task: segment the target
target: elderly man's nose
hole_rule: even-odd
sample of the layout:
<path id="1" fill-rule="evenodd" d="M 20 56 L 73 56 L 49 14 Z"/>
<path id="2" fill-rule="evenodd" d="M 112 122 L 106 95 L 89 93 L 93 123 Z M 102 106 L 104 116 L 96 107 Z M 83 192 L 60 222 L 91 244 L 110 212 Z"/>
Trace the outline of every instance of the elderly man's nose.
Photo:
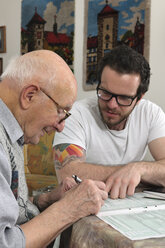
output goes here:
<path id="1" fill-rule="evenodd" d="M 62 130 L 63 130 L 65 125 L 65 121 L 61 121 L 63 122 L 57 122 L 59 123 L 55 124 L 55 128 L 58 132 L 62 132 Z"/>

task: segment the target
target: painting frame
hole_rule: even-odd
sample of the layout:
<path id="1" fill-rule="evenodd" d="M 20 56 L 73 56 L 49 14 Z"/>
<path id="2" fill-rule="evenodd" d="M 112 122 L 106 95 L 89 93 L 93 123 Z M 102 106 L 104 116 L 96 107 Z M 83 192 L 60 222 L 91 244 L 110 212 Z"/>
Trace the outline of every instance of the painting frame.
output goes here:
<path id="1" fill-rule="evenodd" d="M 0 77 L 3 72 L 3 58 L 0 58 Z"/>
<path id="2" fill-rule="evenodd" d="M 6 53 L 6 26 L 0 26 L 0 53 Z"/>
<path id="3" fill-rule="evenodd" d="M 85 91 L 95 90 L 97 86 L 97 82 L 96 81 L 93 83 L 89 83 L 87 82 L 88 76 L 88 72 L 89 74 L 87 67 L 88 67 L 87 63 L 89 64 L 88 60 L 89 58 L 88 53 L 89 49 L 87 47 L 88 41 L 89 43 L 88 28 L 88 6 L 89 8 L 88 3 L 93 0 L 85 0 L 85 5 L 84 24 L 84 33 L 83 52 L 84 56 L 83 61 L 83 68 L 82 79 L 84 92 Z M 145 15 L 144 22 L 145 26 L 144 31 L 144 47 L 143 54 L 145 58 L 149 61 L 150 35 L 150 18 L 151 4 L 151 0 L 144 0 L 145 8 Z M 108 4 L 109 1 L 106 1 L 104 2 Z M 98 61 L 94 64 L 97 64 L 96 67 L 98 64 Z M 97 61 L 97 58 L 96 59 Z"/>

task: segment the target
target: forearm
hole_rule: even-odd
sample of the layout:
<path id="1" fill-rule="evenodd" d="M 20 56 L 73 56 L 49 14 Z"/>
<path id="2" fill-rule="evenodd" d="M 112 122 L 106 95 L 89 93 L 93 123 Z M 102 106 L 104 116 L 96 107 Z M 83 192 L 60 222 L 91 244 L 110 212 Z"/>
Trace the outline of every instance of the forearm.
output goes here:
<path id="1" fill-rule="evenodd" d="M 140 162 L 139 163 L 141 168 L 142 174 L 142 182 L 146 182 L 152 184 L 163 186 L 165 187 L 165 159 L 162 159 L 162 160 L 150 162 L 144 162 L 146 161 Z"/>
<path id="2" fill-rule="evenodd" d="M 59 182 L 60 182 L 65 179 L 64 178 L 68 176 L 72 176 L 73 174 L 77 175 L 83 179 L 89 179 L 98 180 L 106 182 L 107 178 L 115 171 L 121 167 L 119 166 L 106 166 L 94 164 L 87 163 L 77 159 L 74 161 L 72 161 L 67 163 L 66 162 L 64 166 L 56 166 L 56 172 Z"/>
<path id="3" fill-rule="evenodd" d="M 53 204 L 43 212 L 30 221 L 25 224 L 21 225 L 21 227 L 25 235 L 26 239 L 26 248 L 34 248 L 32 247 L 38 248 L 45 247 L 53 240 L 66 228 L 78 219 L 70 215 L 69 206 L 68 207 L 66 203 L 61 200 L 54 204 Z"/>
<path id="4" fill-rule="evenodd" d="M 26 241 L 26 248 L 45 248 L 50 242 L 56 238 L 59 233 L 60 233 L 69 226 L 81 218 L 82 218 L 91 214 L 97 214 L 103 204 L 105 199 L 109 196 L 105 190 L 105 184 L 101 182 L 89 180 L 85 180 L 79 185 L 77 185 L 65 193 L 63 197 L 57 202 L 53 204 L 40 214 L 25 224 L 21 225 L 21 227 L 25 235 Z"/>
<path id="5" fill-rule="evenodd" d="M 100 165 L 96 164 L 86 163 L 86 151 L 81 147 L 76 145 L 70 144 L 60 144 L 55 146 L 53 150 L 54 152 L 54 160 L 55 164 L 56 172 L 59 182 L 63 180 L 68 176 L 72 176 L 74 173 L 83 179 L 88 179 L 99 180 L 105 182 L 106 182 L 107 179 L 112 173 L 120 168 L 120 166 L 108 166 Z"/>

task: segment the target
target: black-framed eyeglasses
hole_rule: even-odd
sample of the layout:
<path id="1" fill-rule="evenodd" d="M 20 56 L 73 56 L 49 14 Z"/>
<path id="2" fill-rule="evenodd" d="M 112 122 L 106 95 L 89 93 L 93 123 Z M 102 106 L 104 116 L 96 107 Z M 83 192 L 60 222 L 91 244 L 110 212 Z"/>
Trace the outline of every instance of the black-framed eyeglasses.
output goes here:
<path id="1" fill-rule="evenodd" d="M 44 91 L 41 87 L 40 89 L 47 97 L 53 101 L 57 109 L 59 116 L 61 113 L 61 109 L 65 115 L 60 121 L 60 123 L 68 118 L 71 114 L 71 113 L 67 111 L 67 110 L 63 108 L 49 95 L 45 92 L 45 89 Z"/>
<path id="2" fill-rule="evenodd" d="M 118 95 L 110 92 L 104 89 L 97 87 L 97 94 L 98 98 L 102 99 L 104 101 L 108 101 L 106 102 L 110 101 L 114 96 L 116 100 L 116 102 L 117 102 L 119 106 L 130 106 L 134 100 L 137 96 L 136 94 L 133 98 L 132 96 Z"/>

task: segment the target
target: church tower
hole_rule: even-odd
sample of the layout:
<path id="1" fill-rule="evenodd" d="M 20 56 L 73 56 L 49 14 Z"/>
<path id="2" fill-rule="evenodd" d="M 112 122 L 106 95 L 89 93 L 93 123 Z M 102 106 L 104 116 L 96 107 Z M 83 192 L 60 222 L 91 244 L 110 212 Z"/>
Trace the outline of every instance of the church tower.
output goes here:
<path id="1" fill-rule="evenodd" d="M 46 22 L 37 12 L 37 8 L 35 8 L 35 13 L 32 18 L 26 26 L 27 26 L 27 31 L 29 34 L 29 38 L 30 36 L 28 43 L 28 51 L 38 50 L 43 49 L 44 37 L 44 26 Z"/>
<path id="2" fill-rule="evenodd" d="M 106 0 L 106 4 L 99 14 L 98 12 L 97 20 L 98 26 L 98 48 L 97 53 L 98 61 L 103 57 L 105 53 L 109 51 L 114 47 L 117 45 L 117 41 L 118 25 L 118 11 L 114 9 L 111 8 L 108 4 L 108 0 Z"/>
<path id="3" fill-rule="evenodd" d="M 57 21 L 56 20 L 57 16 L 55 14 L 54 18 L 54 22 L 53 29 L 54 34 L 57 35 Z"/>

